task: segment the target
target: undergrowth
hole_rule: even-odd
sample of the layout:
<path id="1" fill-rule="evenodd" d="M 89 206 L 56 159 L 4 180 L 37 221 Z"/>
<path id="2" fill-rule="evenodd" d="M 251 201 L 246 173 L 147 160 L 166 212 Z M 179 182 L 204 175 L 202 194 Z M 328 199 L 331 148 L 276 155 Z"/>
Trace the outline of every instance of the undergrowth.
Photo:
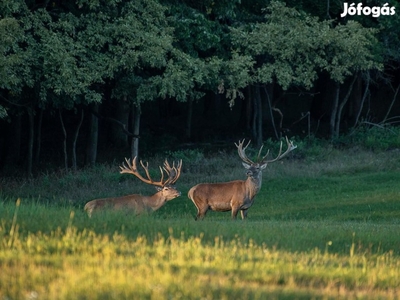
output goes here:
<path id="1" fill-rule="evenodd" d="M 200 182 L 218 182 L 246 178 L 245 172 L 235 150 L 206 153 L 199 150 L 171 152 L 147 158 L 152 176 L 156 177 L 166 154 L 171 161 L 182 159 L 184 168 L 176 186 L 183 194 L 150 215 L 136 216 L 107 211 L 88 218 L 82 208 L 85 203 L 94 198 L 124 195 L 131 193 L 152 194 L 154 190 L 134 177 L 118 173 L 118 164 L 104 164 L 70 173 L 48 173 L 32 178 L 0 178 L 0 299 L 263 299 L 398 299 L 400 280 L 400 241 L 397 236 L 400 229 L 400 155 L 394 147 L 381 151 L 358 145 L 350 148 L 308 140 L 294 140 L 298 147 L 285 159 L 269 165 L 264 172 L 263 185 L 245 221 L 231 221 L 229 213 L 209 212 L 203 222 L 194 221 L 196 209 L 186 195 L 190 187 Z M 271 156 L 276 155 L 280 145 L 267 140 L 265 148 L 271 148 Z M 251 148 L 248 155 L 257 155 L 257 149 Z"/>

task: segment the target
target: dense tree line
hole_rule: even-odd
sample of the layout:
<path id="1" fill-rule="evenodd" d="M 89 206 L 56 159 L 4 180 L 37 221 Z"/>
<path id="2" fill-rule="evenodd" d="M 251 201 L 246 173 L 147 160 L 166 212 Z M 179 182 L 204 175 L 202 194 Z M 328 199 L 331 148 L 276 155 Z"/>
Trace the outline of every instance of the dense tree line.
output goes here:
<path id="1" fill-rule="evenodd" d="M 175 144 L 185 142 L 213 142 L 224 138 L 251 137 L 259 146 L 266 137 L 279 138 L 283 135 L 308 135 L 319 134 L 334 139 L 342 133 L 355 128 L 362 122 L 392 124 L 399 110 L 396 99 L 400 85 L 399 76 L 400 48 L 400 8 L 396 1 L 385 1 L 398 12 L 394 15 L 377 17 L 361 15 L 341 17 L 343 1 L 249 1 L 99 0 L 64 1 L 60 0 L 3 0 L 0 4 L 0 167 L 22 163 L 30 174 L 34 166 L 53 153 L 60 153 L 66 168 L 77 168 L 78 164 L 95 164 L 99 147 L 115 146 L 128 148 L 132 156 L 138 154 L 139 144 L 150 147 Z M 379 1 L 367 1 L 369 6 L 384 6 Z M 319 126 L 327 128 L 317 133 Z"/>

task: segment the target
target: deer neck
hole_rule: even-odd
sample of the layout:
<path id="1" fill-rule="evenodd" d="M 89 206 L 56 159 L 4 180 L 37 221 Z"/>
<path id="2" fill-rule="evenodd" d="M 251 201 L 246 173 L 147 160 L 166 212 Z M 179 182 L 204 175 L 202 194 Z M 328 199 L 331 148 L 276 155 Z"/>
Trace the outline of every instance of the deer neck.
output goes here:
<path id="1" fill-rule="evenodd" d="M 154 211 L 158 209 L 163 206 L 166 202 L 166 198 L 163 196 L 161 190 L 153 195 L 148 197 L 144 200 L 146 206 L 152 210 Z"/>
<path id="2" fill-rule="evenodd" d="M 258 193 L 261 188 L 262 182 L 262 175 L 260 172 L 257 177 L 253 177 L 249 176 L 246 181 L 246 189 L 248 194 L 251 200 L 257 193 Z"/>

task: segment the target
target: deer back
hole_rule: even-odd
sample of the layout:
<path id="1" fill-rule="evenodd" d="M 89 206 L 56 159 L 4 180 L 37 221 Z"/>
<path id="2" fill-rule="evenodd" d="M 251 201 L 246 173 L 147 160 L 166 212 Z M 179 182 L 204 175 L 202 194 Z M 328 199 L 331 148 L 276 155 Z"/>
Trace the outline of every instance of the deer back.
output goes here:
<path id="1" fill-rule="evenodd" d="M 180 191 L 171 186 L 167 187 L 159 188 L 159 191 L 154 194 L 150 196 L 145 196 L 137 194 L 128 195 L 119 197 L 98 199 L 90 201 L 85 206 L 84 208 L 90 216 L 94 211 L 106 209 L 117 210 L 121 210 L 129 212 L 133 212 L 136 214 L 140 214 L 146 212 L 151 212 L 156 210 L 160 208 L 168 201 L 172 200 L 181 195 Z"/>
<path id="2" fill-rule="evenodd" d="M 250 140 L 245 147 L 244 140 L 240 141 L 236 145 L 239 157 L 242 159 L 242 163 L 246 170 L 246 174 L 248 177 L 246 181 L 239 180 L 222 183 L 202 183 L 192 187 L 189 191 L 188 196 L 195 205 L 198 211 L 196 219 L 203 219 L 208 210 L 223 211 L 232 211 L 232 218 L 236 218 L 237 213 L 240 209 L 243 220 L 247 215 L 247 210 L 253 203 L 253 199 L 260 189 L 262 184 L 262 172 L 266 167 L 268 163 L 274 162 L 285 156 L 296 147 L 286 138 L 288 148 L 282 155 L 282 143 L 281 141 L 278 157 L 267 161 L 268 151 L 266 155 L 261 157 L 262 147 L 260 148 L 256 161 L 249 159 L 245 152 L 250 143 Z"/>
<path id="3" fill-rule="evenodd" d="M 145 205 L 146 201 L 144 196 L 137 194 L 128 195 L 119 197 L 97 199 L 90 201 L 85 205 L 84 209 L 90 216 L 95 211 L 103 210 L 107 209 L 112 210 L 120 210 L 133 211 L 138 214 L 142 213 L 146 210 Z"/>
<path id="4" fill-rule="evenodd" d="M 158 209 L 168 201 L 180 196 L 182 194 L 173 185 L 178 179 L 181 173 L 182 161 L 178 162 L 177 167 L 173 162 L 172 166 L 165 160 L 163 168 L 159 167 L 161 174 L 161 181 L 155 181 L 150 177 L 150 173 L 148 169 L 148 163 L 145 165 L 141 160 L 140 163 L 145 172 L 146 176 L 145 178 L 137 171 L 137 156 L 132 161 L 125 159 L 126 163 L 120 167 L 121 173 L 125 173 L 134 175 L 142 181 L 153 186 L 157 189 L 156 193 L 150 196 L 144 196 L 137 194 L 135 194 L 119 197 L 106 198 L 93 200 L 87 203 L 84 208 L 90 217 L 94 211 L 104 209 L 133 211 L 137 214 L 154 211 Z M 164 174 L 163 170 L 167 173 L 168 178 L 164 180 Z"/>

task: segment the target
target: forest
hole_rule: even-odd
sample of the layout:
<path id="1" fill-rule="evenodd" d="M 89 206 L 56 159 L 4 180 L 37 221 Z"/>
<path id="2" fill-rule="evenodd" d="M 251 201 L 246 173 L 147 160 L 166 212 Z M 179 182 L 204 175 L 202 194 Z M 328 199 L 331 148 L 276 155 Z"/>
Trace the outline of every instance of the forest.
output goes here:
<path id="1" fill-rule="evenodd" d="M 365 127 L 391 128 L 399 123 L 400 106 L 397 100 L 400 87 L 400 7 L 397 1 L 362 1 L 364 9 L 342 17 L 345 1 L 334 0 L 312 1 L 225 0 L 221 1 L 169 0 L 1 0 L 0 5 L 0 172 L 16 171 L 31 175 L 49 163 L 55 168 L 76 169 L 106 159 L 114 159 L 112 153 L 121 153 L 121 157 L 209 145 L 219 146 L 248 137 L 257 148 L 267 139 L 278 140 L 283 137 L 320 138 L 335 142 L 343 136 Z M 380 15 L 367 12 L 380 10 Z"/>

